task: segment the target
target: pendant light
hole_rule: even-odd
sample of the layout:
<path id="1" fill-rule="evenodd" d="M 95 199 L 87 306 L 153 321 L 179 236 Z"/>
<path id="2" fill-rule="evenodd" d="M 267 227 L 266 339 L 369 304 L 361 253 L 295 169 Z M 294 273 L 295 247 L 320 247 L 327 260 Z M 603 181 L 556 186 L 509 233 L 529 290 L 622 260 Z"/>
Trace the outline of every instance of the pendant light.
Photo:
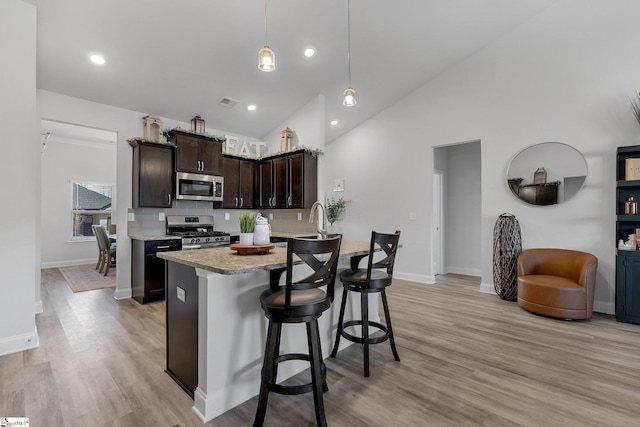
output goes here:
<path id="1" fill-rule="evenodd" d="M 266 72 L 270 72 L 275 70 L 275 54 L 272 49 L 268 46 L 267 39 L 267 0 L 265 0 L 264 18 L 265 22 L 265 44 L 263 48 L 259 50 L 258 57 L 258 66 L 259 70 Z"/>
<path id="2" fill-rule="evenodd" d="M 343 105 L 348 107 L 355 106 L 357 102 L 356 92 L 351 86 L 351 78 L 350 55 L 350 0 L 347 0 L 348 6 L 348 86 L 343 93 Z"/>

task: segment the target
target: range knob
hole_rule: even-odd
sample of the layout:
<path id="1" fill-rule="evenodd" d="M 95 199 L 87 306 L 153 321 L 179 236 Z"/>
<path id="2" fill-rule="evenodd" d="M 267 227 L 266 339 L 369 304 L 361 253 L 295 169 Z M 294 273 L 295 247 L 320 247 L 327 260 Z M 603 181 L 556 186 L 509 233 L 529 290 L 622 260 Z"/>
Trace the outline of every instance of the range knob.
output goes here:
<path id="1" fill-rule="evenodd" d="M 191 240 L 191 243 L 195 243 L 196 241 L 195 237 L 194 239 L 193 237 Z"/>

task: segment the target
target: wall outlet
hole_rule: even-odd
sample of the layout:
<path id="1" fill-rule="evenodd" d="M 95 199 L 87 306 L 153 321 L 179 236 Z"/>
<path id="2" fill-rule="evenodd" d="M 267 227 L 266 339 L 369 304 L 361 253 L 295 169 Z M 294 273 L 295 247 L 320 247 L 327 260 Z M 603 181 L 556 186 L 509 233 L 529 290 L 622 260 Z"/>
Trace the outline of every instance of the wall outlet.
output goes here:
<path id="1" fill-rule="evenodd" d="M 164 221 L 165 219 L 165 214 L 164 212 L 160 212 L 158 216 L 159 221 Z"/>
<path id="2" fill-rule="evenodd" d="M 184 289 L 180 287 L 177 287 L 177 299 L 183 302 L 185 302 L 186 298 L 186 293 Z"/>
<path id="3" fill-rule="evenodd" d="M 417 219 L 417 215 L 416 212 L 409 212 L 408 219 L 411 221 L 415 221 Z"/>
<path id="4" fill-rule="evenodd" d="M 135 221 L 135 213 L 133 212 L 129 212 L 128 215 L 128 222 L 132 222 Z"/>
<path id="5" fill-rule="evenodd" d="M 302 219 L 302 214 L 303 213 L 299 212 L 298 211 L 297 216 L 298 221 L 301 221 Z"/>
<path id="6" fill-rule="evenodd" d="M 224 214 L 224 219 L 228 221 L 229 219 L 230 221 L 230 212 L 229 214 L 228 212 Z"/>
<path id="7" fill-rule="evenodd" d="M 273 213 L 269 213 L 269 220 L 273 220 Z"/>

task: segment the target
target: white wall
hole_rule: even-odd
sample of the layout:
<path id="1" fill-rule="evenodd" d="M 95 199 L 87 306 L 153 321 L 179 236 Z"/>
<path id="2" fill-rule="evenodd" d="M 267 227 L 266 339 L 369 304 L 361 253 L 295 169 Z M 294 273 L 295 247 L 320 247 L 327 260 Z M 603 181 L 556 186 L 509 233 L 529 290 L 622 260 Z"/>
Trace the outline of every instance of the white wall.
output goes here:
<path id="1" fill-rule="evenodd" d="M 0 123 L 3 131 L 2 156 L 0 162 L 0 197 L 2 204 L 0 215 L 3 237 L 6 243 L 0 250 L 0 312 L 2 316 L 0 323 L 0 356 L 38 346 L 38 341 L 35 323 L 36 304 L 39 299 L 39 269 L 39 228 L 38 213 L 40 208 L 39 177 L 39 149 L 40 141 L 36 117 L 36 7 L 17 0 L 5 0 L 0 3 L 0 56 L 4 65 L 0 82 Z"/>
<path id="2" fill-rule="evenodd" d="M 597 311 L 614 312 L 615 282 L 615 147 L 640 143 L 640 129 L 630 110 L 629 98 L 638 87 L 640 56 L 636 54 L 637 17 L 640 13 L 640 2 L 629 0 L 585 3 L 577 0 L 568 0 L 554 5 L 503 37 L 328 146 L 326 158 L 329 175 L 345 175 L 347 193 L 353 200 L 344 218 L 348 238 L 365 238 L 372 228 L 397 228 L 403 231 L 403 248 L 396 261 L 396 271 L 406 277 L 420 279 L 430 276 L 429 252 L 432 174 L 432 146 L 471 140 L 482 140 L 482 204 L 481 243 L 483 284 L 492 288 L 492 238 L 495 221 L 502 212 L 516 214 L 522 229 L 524 247 L 557 247 L 582 250 L 593 253 L 599 260 L 595 306 Z M 505 181 L 507 164 L 514 154 L 526 146 L 545 141 L 566 142 L 582 152 L 587 161 L 589 173 L 584 188 L 568 202 L 554 206 L 538 207 L 525 204 L 512 197 Z M 418 212 L 418 221 L 407 221 L 409 211 Z"/>
<path id="3" fill-rule="evenodd" d="M 72 230 L 71 211 L 71 182 L 84 182 L 116 185 L 116 147 L 101 143 L 77 143 L 60 139 L 54 135 L 48 141 L 41 155 L 42 193 L 42 211 L 41 215 L 42 233 L 41 264 L 43 268 L 57 266 L 96 262 L 97 258 L 97 244 L 94 238 L 85 242 L 71 241 Z"/>

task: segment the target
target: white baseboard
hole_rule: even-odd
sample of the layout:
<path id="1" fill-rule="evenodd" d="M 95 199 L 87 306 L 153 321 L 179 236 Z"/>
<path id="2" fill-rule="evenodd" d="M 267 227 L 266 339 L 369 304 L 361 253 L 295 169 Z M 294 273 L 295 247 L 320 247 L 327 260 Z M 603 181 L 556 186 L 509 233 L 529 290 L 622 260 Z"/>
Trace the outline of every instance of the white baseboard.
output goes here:
<path id="1" fill-rule="evenodd" d="M 481 283 L 479 290 L 480 292 L 484 293 L 497 295 L 495 291 L 494 285 L 490 283 Z"/>
<path id="2" fill-rule="evenodd" d="M 34 332 L 0 339 L 0 356 L 15 353 L 26 350 L 38 347 L 39 343 L 37 332 L 37 327 Z"/>
<path id="3" fill-rule="evenodd" d="M 77 265 L 96 264 L 97 262 L 96 257 L 91 259 L 72 260 L 68 261 L 58 261 L 45 263 L 41 263 L 41 269 L 49 268 L 53 268 L 73 266 Z"/>
<path id="4" fill-rule="evenodd" d="M 594 301 L 594 309 L 593 307 L 594 312 L 602 313 L 607 314 L 614 315 L 615 313 L 615 302 Z"/>
<path id="5" fill-rule="evenodd" d="M 399 272 L 395 271 L 393 277 L 398 279 L 421 283 L 426 283 L 431 284 L 435 283 L 435 277 L 433 276 Z"/>
<path id="6" fill-rule="evenodd" d="M 131 288 L 121 289 L 116 288 L 114 292 L 114 299 L 119 300 L 127 299 L 132 297 L 132 292 Z"/>
<path id="7" fill-rule="evenodd" d="M 448 273 L 464 275 L 471 276 L 481 277 L 482 275 L 482 270 L 480 269 L 467 268 L 459 267 L 454 267 L 450 266 L 445 269 Z"/>

